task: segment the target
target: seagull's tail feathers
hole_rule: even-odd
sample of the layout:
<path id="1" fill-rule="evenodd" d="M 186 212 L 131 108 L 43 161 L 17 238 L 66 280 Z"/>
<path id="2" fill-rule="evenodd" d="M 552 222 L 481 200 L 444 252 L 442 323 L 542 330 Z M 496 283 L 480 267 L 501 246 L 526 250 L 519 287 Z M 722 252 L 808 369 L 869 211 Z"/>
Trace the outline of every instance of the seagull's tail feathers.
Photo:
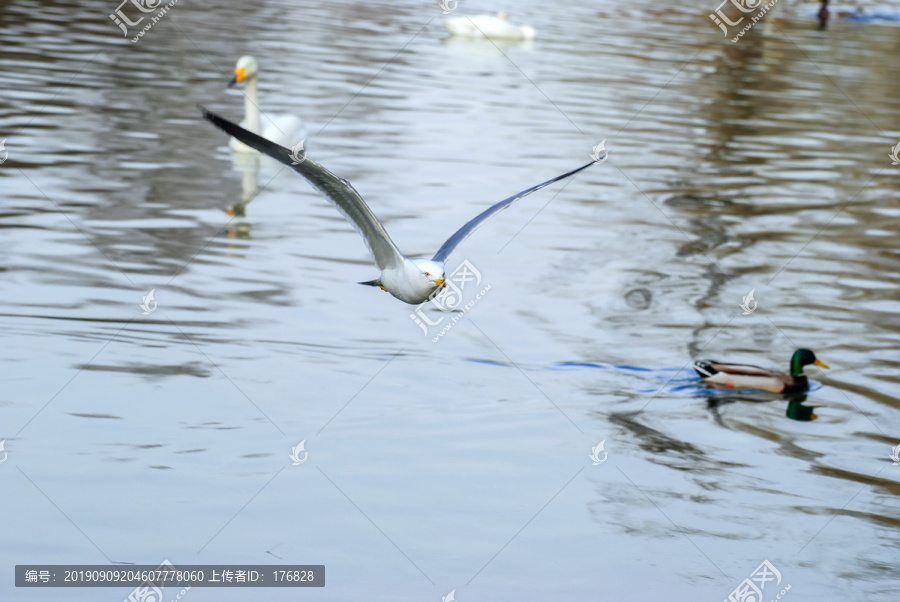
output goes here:
<path id="1" fill-rule="evenodd" d="M 376 279 L 372 280 L 363 282 L 359 282 L 358 284 L 376 287 L 384 288 L 382 283 L 379 279 Z"/>

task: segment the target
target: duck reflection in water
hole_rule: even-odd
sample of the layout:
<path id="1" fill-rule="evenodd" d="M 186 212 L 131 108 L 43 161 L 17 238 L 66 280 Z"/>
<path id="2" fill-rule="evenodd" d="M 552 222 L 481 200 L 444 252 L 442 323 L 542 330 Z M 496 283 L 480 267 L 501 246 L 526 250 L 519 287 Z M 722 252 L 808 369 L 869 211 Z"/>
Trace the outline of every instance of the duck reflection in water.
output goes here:
<path id="1" fill-rule="evenodd" d="M 803 403 L 806 399 L 806 394 L 801 394 L 789 400 L 786 412 L 786 416 L 792 420 L 803 421 L 811 421 L 817 419 L 818 417 L 814 412 L 817 406 L 808 406 Z"/>
<path id="2" fill-rule="evenodd" d="M 728 428 L 721 418 L 720 408 L 728 404 L 737 402 L 748 403 L 766 403 L 780 401 L 787 401 L 785 414 L 787 418 L 797 421 L 812 421 L 818 418 L 814 410 L 820 406 L 804 405 L 808 395 L 801 393 L 787 396 L 768 393 L 747 392 L 743 393 L 736 393 L 718 394 L 710 393 L 706 395 L 708 408 L 712 414 L 715 421 L 722 426 Z"/>

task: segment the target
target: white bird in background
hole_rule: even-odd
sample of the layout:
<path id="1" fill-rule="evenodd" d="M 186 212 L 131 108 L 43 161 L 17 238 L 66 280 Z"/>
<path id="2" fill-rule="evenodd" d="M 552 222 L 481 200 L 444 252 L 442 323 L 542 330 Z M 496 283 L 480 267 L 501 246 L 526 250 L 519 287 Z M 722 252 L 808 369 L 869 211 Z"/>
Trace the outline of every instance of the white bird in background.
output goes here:
<path id="1" fill-rule="evenodd" d="M 439 249 L 431 259 L 410 259 L 400 252 L 381 224 L 359 194 L 348 181 L 335 175 L 308 157 L 300 163 L 294 162 L 291 150 L 257 135 L 201 107 L 204 118 L 247 145 L 294 169 L 331 202 L 360 232 L 373 255 L 381 274 L 379 278 L 361 284 L 380 287 L 398 299 L 410 304 L 419 304 L 429 299 L 445 283 L 444 263 L 448 256 L 477 228 L 490 217 L 511 205 L 515 201 L 550 184 L 573 175 L 595 164 L 594 161 L 518 193 L 493 205 L 468 222 L 453 234 Z"/>
<path id="2" fill-rule="evenodd" d="M 509 22 L 507 13 L 501 12 L 496 15 L 484 15 L 456 17 L 442 19 L 451 35 L 472 38 L 484 38 L 500 40 L 529 41 L 535 39 L 536 33 L 535 28 L 525 25 L 520 27 Z"/>
<path id="3" fill-rule="evenodd" d="M 293 115 L 261 115 L 257 93 L 258 71 L 258 64 L 252 56 L 243 56 L 238 61 L 235 67 L 233 79 L 227 85 L 231 87 L 239 83 L 244 83 L 245 109 L 245 116 L 241 124 L 247 130 L 273 141 L 282 146 L 292 147 L 299 141 L 305 137 L 305 128 L 301 119 Z M 233 137 L 228 144 L 233 152 L 252 153 L 257 152 Z"/>

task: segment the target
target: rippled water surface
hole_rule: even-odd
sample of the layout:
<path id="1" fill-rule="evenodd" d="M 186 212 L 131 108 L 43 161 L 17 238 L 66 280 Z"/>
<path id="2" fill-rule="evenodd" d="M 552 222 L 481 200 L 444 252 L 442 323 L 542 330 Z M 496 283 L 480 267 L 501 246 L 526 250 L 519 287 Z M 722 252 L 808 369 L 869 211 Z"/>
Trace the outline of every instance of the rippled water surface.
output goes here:
<path id="1" fill-rule="evenodd" d="M 887 155 L 900 140 L 900 26 L 834 20 L 821 32 L 802 6 L 783 2 L 734 44 L 708 19 L 715 2 L 461 2 L 455 14 L 506 11 L 539 32 L 531 44 L 448 39 L 435 2 L 180 1 L 134 44 L 109 19 L 116 2 L 11 0 L 0 5 L 0 136 L 9 155 L 0 167 L 2 210 L 0 453 L 0 599 L 122 601 L 131 589 L 15 589 L 12 565 L 35 563 L 325 564 L 328 585 L 314 590 L 191 589 L 184 600 L 438 600 L 455 589 L 455 600 L 723 600 L 767 558 L 782 580 L 765 588 L 766 601 L 788 585 L 786 600 L 897 600 L 900 595 L 900 469 L 888 457 L 900 440 L 899 172 Z M 260 64 L 260 103 L 265 112 L 299 114 L 308 126 L 308 154 L 354 184 L 407 255 L 425 255 L 489 203 L 587 162 L 591 147 L 605 138 L 610 160 L 524 199 L 486 224 L 452 256 L 447 273 L 467 259 L 490 289 L 435 343 L 410 318 L 414 308 L 360 282 L 378 275 L 354 228 L 295 174 L 272 161 L 233 159 L 225 135 L 200 118 L 197 102 L 238 120 L 244 108 L 240 89 L 226 89 L 235 60 L 252 53 Z M 696 357 L 726 358 L 783 370 L 794 348 L 811 347 L 832 369 L 807 368 L 814 385 L 804 401 L 704 389 L 689 368 Z M 152 288 L 157 309 L 145 316 L 138 304 Z M 303 440 L 308 458 L 293 466 L 290 450 Z M 745 316 L 739 304 L 752 289 L 757 309 Z M 429 320 L 453 317 L 428 309 Z"/>

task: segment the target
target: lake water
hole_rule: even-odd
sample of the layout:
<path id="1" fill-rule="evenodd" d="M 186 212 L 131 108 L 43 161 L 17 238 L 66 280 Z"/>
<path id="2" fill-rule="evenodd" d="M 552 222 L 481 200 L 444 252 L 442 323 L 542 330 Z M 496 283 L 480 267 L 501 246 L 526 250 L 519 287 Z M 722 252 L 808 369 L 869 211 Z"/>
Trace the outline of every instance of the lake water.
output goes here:
<path id="1" fill-rule="evenodd" d="M 897 600 L 900 595 L 900 469 L 888 457 L 900 440 L 899 173 L 887 155 L 900 140 L 900 27 L 833 20 L 823 33 L 800 6 L 783 1 L 734 44 L 709 18 L 715 2 L 462 2 L 455 14 L 506 11 L 539 32 L 531 44 L 446 39 L 437 2 L 276 1 L 223 3 L 181 0 L 134 44 L 109 17 L 116 2 L 10 0 L 0 7 L 0 134 L 9 156 L 0 167 L 2 250 L 0 465 L 0 599 L 122 601 L 131 589 L 16 589 L 11 578 L 14 564 L 325 564 L 324 589 L 191 589 L 182 600 L 440 600 L 454 590 L 455 600 L 723 600 L 766 560 L 779 572 L 763 599 L 810 600 Z M 487 223 L 450 258 L 448 275 L 466 260 L 475 271 L 464 295 L 490 287 L 465 314 L 421 310 L 436 326 L 422 333 L 413 307 L 357 282 L 378 276 L 359 234 L 298 176 L 270 160 L 233 160 L 224 134 L 200 118 L 197 102 L 238 121 L 244 112 L 241 91 L 225 89 L 236 59 L 246 53 L 257 57 L 262 111 L 300 115 L 308 127 L 308 155 L 354 183 L 405 253 L 424 256 L 489 203 L 587 162 L 593 146 L 605 138 L 610 160 L 526 198 Z M 700 386 L 689 365 L 697 356 L 735 360 L 783 370 L 795 347 L 812 348 L 831 370 L 806 369 L 814 382 L 803 407 L 818 406 L 811 422 L 782 398 L 713 393 Z M 225 215 L 247 189 L 258 194 L 239 216 Z"/>

